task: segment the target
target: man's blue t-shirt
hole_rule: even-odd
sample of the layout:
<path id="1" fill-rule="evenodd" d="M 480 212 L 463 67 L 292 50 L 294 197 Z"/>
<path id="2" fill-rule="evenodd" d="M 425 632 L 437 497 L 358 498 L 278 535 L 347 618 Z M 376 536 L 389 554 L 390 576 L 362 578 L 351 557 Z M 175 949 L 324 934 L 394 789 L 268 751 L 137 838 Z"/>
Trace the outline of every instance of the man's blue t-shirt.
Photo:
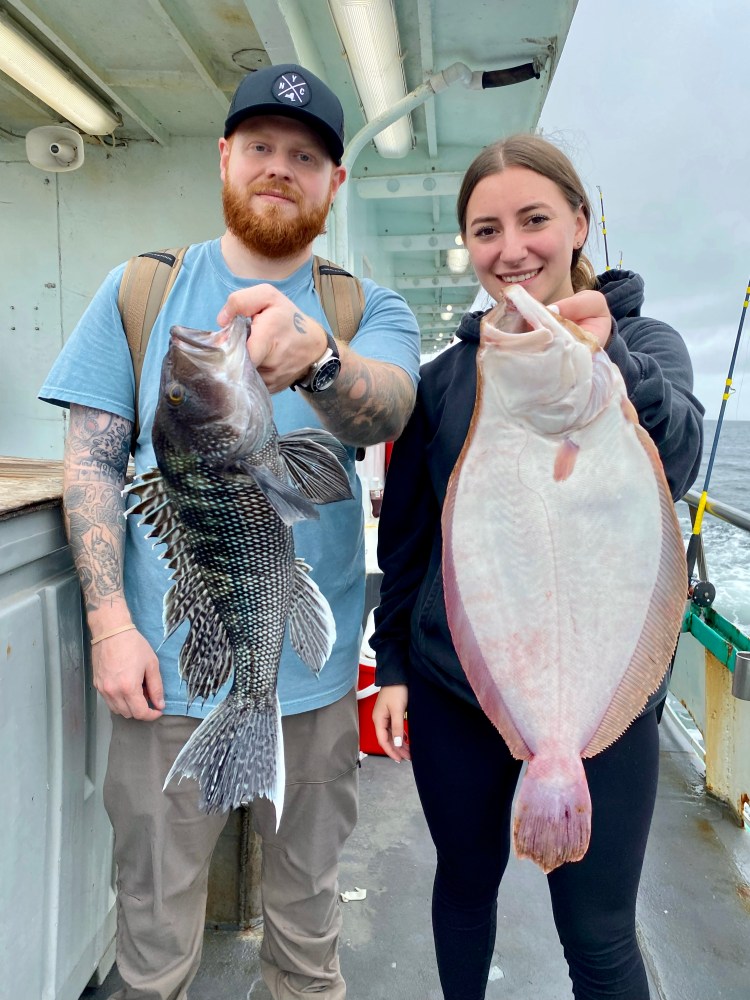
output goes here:
<path id="1" fill-rule="evenodd" d="M 354 687 L 358 666 L 365 579 L 363 519 L 360 484 L 355 472 L 354 449 L 348 448 L 346 466 L 354 495 L 353 499 L 319 506 L 320 520 L 297 523 L 293 528 L 296 554 L 312 567 L 311 575 L 328 600 L 336 621 L 337 639 L 330 658 L 317 679 L 295 653 L 286 637 L 277 685 L 283 714 L 296 714 L 333 703 Z M 108 275 L 65 345 L 39 393 L 41 399 L 63 406 L 75 403 L 134 420 L 134 372 L 116 300 L 125 265 L 120 265 Z M 216 328 L 216 316 L 232 291 L 262 283 L 239 278 L 226 268 L 219 239 L 190 247 L 171 292 L 154 325 L 145 356 L 139 391 L 140 431 L 135 454 L 136 473 L 142 473 L 156 464 L 150 436 L 157 403 L 162 359 L 167 350 L 170 327 L 175 324 L 207 330 Z M 177 659 L 189 627 L 186 622 L 168 639 L 163 641 L 162 607 L 164 595 L 171 585 L 165 562 L 157 557 L 164 547 L 144 538 L 148 526 L 138 527 L 136 517 L 127 520 L 124 569 L 126 598 L 134 623 L 158 653 L 165 690 L 166 713 L 202 717 L 227 694 L 231 681 L 209 702 L 188 704 L 187 691 L 178 674 Z M 360 356 L 400 366 L 417 382 L 419 363 L 419 332 L 414 316 L 400 296 L 365 279 L 365 307 L 362 322 L 350 345 Z M 280 435 L 302 427 L 322 426 L 305 392 L 286 390 L 272 396 L 276 426 Z M 313 286 L 311 259 L 285 280 L 272 283 L 302 311 L 330 329 Z"/>

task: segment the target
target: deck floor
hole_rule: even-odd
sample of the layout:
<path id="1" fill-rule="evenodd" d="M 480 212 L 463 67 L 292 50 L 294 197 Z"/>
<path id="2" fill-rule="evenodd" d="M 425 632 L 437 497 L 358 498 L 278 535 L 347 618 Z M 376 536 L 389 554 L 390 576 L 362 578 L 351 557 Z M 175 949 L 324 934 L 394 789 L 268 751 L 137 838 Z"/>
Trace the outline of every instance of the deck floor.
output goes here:
<path id="1" fill-rule="evenodd" d="M 747 1000 L 750 995 L 750 833 L 734 826 L 717 803 L 705 796 L 698 762 L 675 726 L 666 716 L 661 727 L 661 771 L 658 798 L 639 899 L 639 931 L 652 985 L 652 1000 Z M 396 765 L 386 758 L 367 757 L 361 771 L 361 819 L 345 851 L 340 877 L 341 889 L 367 888 L 367 899 L 345 904 L 341 962 L 352 1000 L 441 1000 L 430 931 L 430 893 L 435 853 L 420 810 L 409 764 Z M 552 921 L 545 878 L 534 865 L 512 859 L 500 892 L 497 943 L 486 1000 L 569 1000 L 572 995 L 562 954 Z M 258 971 L 258 934 L 206 933 L 203 964 L 190 992 L 190 1000 L 271 1000 Z M 121 983 L 115 970 L 101 988 L 85 990 L 84 1000 L 103 1000 Z"/>

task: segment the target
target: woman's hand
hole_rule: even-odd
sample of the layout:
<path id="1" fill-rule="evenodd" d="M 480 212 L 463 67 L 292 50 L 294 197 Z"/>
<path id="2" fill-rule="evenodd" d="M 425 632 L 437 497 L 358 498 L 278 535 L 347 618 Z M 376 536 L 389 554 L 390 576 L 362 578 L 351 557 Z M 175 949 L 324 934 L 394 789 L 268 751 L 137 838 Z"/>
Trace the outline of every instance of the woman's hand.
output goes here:
<path id="1" fill-rule="evenodd" d="M 411 759 L 410 751 L 404 735 L 404 717 L 408 701 L 408 687 L 404 685 L 390 685 L 382 687 L 377 697 L 372 716 L 377 740 L 384 753 L 397 762 Z"/>
<path id="2" fill-rule="evenodd" d="M 580 327 L 595 336 L 602 348 L 606 347 L 612 332 L 612 317 L 607 304 L 605 296 L 600 292 L 593 290 L 583 290 L 570 297 L 557 301 L 554 305 L 561 316 L 573 322 Z"/>

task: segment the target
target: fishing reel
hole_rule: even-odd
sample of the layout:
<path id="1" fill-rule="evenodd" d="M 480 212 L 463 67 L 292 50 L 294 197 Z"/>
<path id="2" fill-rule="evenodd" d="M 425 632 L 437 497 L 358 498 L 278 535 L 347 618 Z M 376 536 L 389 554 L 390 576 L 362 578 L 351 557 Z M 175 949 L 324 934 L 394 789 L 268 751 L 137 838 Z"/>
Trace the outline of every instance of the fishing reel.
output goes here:
<path id="1" fill-rule="evenodd" d="M 688 596 L 694 606 L 701 608 L 707 608 L 711 607 L 715 599 L 716 593 L 716 589 L 714 585 L 708 581 L 702 581 L 691 577 L 688 589 Z"/>

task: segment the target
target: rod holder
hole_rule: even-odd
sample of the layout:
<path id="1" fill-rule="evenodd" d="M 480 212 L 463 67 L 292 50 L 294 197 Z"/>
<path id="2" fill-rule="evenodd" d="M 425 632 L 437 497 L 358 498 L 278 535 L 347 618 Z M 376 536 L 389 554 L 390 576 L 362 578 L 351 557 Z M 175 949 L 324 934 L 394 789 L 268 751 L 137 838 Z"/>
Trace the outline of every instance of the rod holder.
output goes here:
<path id="1" fill-rule="evenodd" d="M 736 698 L 741 700 L 750 701 L 750 651 L 745 651 L 737 650 L 732 681 L 732 695 Z"/>

